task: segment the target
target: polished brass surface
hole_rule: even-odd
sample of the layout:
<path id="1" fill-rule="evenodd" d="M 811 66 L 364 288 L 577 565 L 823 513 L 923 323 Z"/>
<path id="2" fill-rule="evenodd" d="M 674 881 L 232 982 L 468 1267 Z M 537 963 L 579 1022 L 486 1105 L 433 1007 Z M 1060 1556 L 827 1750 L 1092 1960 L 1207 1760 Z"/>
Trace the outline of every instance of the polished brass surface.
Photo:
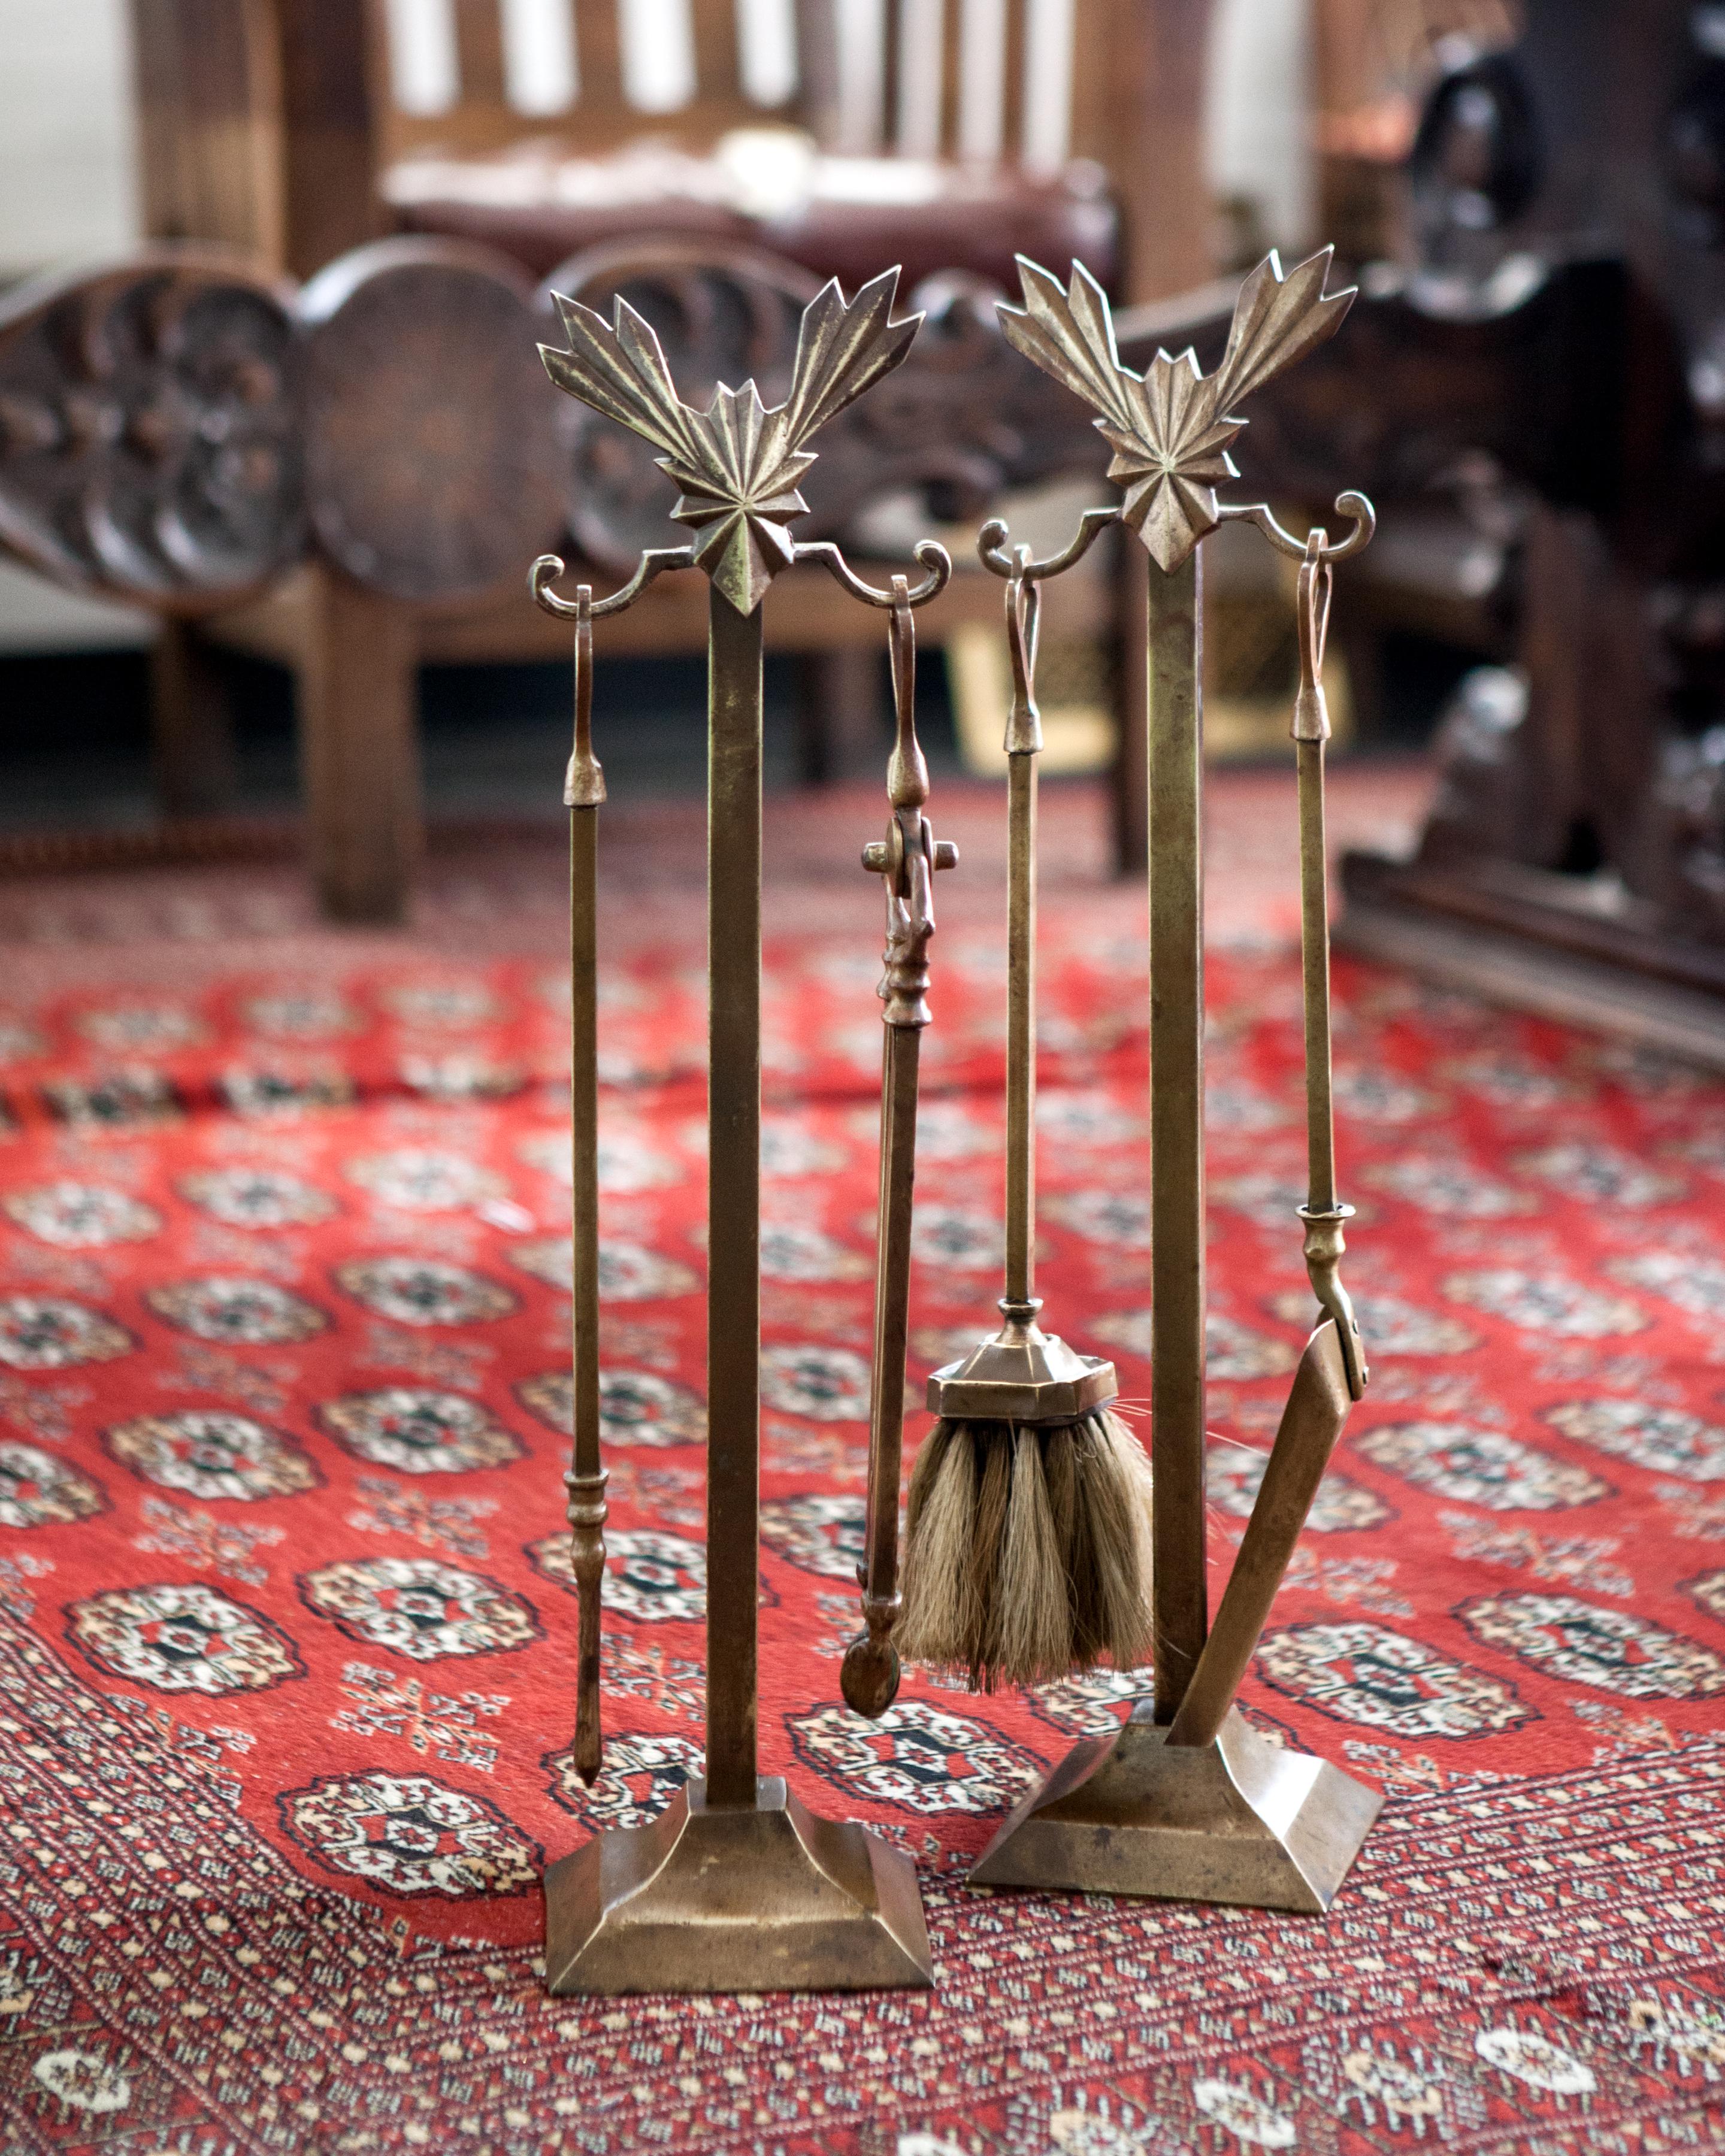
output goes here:
<path id="1" fill-rule="evenodd" d="M 1005 1304 L 1009 1316 L 1030 1320 L 1036 1311 L 1034 1273 L 1036 1041 L 1035 1025 L 1037 902 L 1038 758 L 1044 740 L 1033 686 L 1042 601 L 1040 583 L 1024 578 L 1022 551 L 1018 572 L 1008 583 L 1006 604 L 1014 690 L 1004 737 L 1009 779 L 1008 1011 L 1005 1189 Z"/>
<path id="2" fill-rule="evenodd" d="M 1353 1400 L 1347 1363 L 1333 1320 L 1327 1318 L 1315 1329 L 1301 1358 L 1254 1507 L 1210 1632 L 1168 1735 L 1171 1748 L 1201 1747 L 1214 1739 L 1242 1682 L 1336 1443 L 1348 1419 Z"/>
<path id="3" fill-rule="evenodd" d="M 1222 505 L 1214 487 L 1236 473 L 1228 450 L 1245 423 L 1231 408 L 1334 331 L 1353 295 L 1325 295 L 1327 250 L 1283 275 L 1273 254 L 1243 284 L 1222 364 L 1205 378 L 1192 354 L 1159 353 L 1142 377 L 1120 365 L 1106 297 L 1076 264 L 1068 286 L 1021 260 L 1024 308 L 1001 310 L 1007 337 L 1095 409 L 1125 494 L 1117 508 L 1086 511 L 1070 544 L 1040 565 L 1007 552 L 1001 523 L 980 535 L 983 562 L 1002 576 L 1059 574 L 1117 520 L 1136 530 L 1150 555 L 1148 612 L 1155 1691 L 1117 1737 L 1079 1745 L 1010 1818 L 970 1876 L 978 1884 L 1070 1887 L 1323 1910 L 1382 1801 L 1325 1764 L 1276 1750 L 1246 1728 L 1231 1707 L 1332 1449 L 1367 1375 L 1357 1325 L 1338 1272 L 1348 1209 L 1337 1196 L 1333 1148 L 1322 756 L 1328 726 L 1321 679 L 1332 567 L 1368 543 L 1376 524 L 1370 502 L 1350 492 L 1336 501 L 1352 528 L 1339 543 L 1315 529 L 1302 546 L 1264 505 Z M 1301 678 L 1293 718 L 1299 762 L 1309 1183 L 1302 1217 L 1307 1267 L 1323 1317 L 1303 1356 L 1214 1630 L 1206 1609 L 1202 750 L 1199 541 L 1227 520 L 1252 522 L 1277 550 L 1298 560 Z M 936 1374 L 942 1407 L 968 1366 Z"/>
<path id="4" fill-rule="evenodd" d="M 662 573 L 695 566 L 692 548 L 682 547 L 649 550 L 641 557 L 634 573 L 624 586 L 599 600 L 592 599 L 589 588 L 584 611 L 589 621 L 621 614 Z M 529 569 L 530 592 L 538 607 L 557 618 L 578 623 L 583 609 L 578 590 L 576 601 L 564 600 L 552 589 L 556 579 L 564 572 L 565 562 L 555 553 L 536 557 Z"/>
<path id="5" fill-rule="evenodd" d="M 807 508 L 796 485 L 816 460 L 804 444 L 820 425 L 902 362 L 922 317 L 891 320 L 899 272 L 894 269 L 863 287 L 848 306 L 835 280 L 824 288 L 804 312 L 789 396 L 783 405 L 767 408 L 752 380 L 735 389 L 721 383 L 704 413 L 681 402 L 656 336 L 648 323 L 619 296 L 611 324 L 578 301 L 553 295 L 569 348 L 540 347 L 547 370 L 559 388 L 650 441 L 665 453 L 656 461 L 683 491 L 670 515 L 694 529 L 693 558 L 739 613 L 756 611 L 773 577 L 794 558 L 788 523 Z"/>
<path id="6" fill-rule="evenodd" d="M 598 1247 L 596 961 L 597 803 L 571 806 L 571 862 L 572 1310 L 572 1466 L 567 1480 L 572 1556 L 579 1607 L 575 1764 L 583 1781 L 591 1784 L 601 1765 L 600 1614 L 603 1573 L 606 1472 L 600 1457 L 599 1311 Z"/>
<path id="7" fill-rule="evenodd" d="M 1118 1733 L 1076 1746 L 1042 1787 L 1011 1814 L 968 1876 L 973 1886 L 1051 1888 L 1240 1905 L 1318 1914 L 1327 1911 L 1383 1804 L 1382 1796 L 1324 1762 L 1275 1746 L 1230 1710 L 1217 1737 L 1203 1748 L 1175 1748 L 1142 1702 Z"/>
<path id="8" fill-rule="evenodd" d="M 708 914 L 709 993 L 707 1648 L 706 1793 L 711 1810 L 753 1805 L 757 1783 L 759 1397 L 759 1252 L 762 614 L 738 613 L 716 581 L 710 591 Z"/>
<path id="9" fill-rule="evenodd" d="M 620 300 L 613 323 L 559 299 L 569 351 L 542 350 L 554 382 L 666 451 L 660 463 L 683 490 L 673 514 L 696 533 L 689 547 L 649 550 L 624 586 L 604 600 L 560 598 L 551 588 L 564 566 L 554 555 L 534 562 L 529 584 L 541 607 L 577 624 L 577 741 L 568 783 L 572 816 L 572 938 L 576 995 L 576 1463 L 569 1480 L 578 1565 L 593 1579 L 582 1595 L 580 1697 L 597 1699 L 603 1476 L 597 1456 L 596 1192 L 586 1182 L 592 1140 L 593 808 L 603 792 L 590 742 L 590 622 L 621 612 L 661 572 L 700 567 L 710 578 L 708 897 L 710 993 L 706 1778 L 649 1828 L 603 1833 L 547 1873 L 548 1984 L 554 1991 L 726 1990 L 927 1984 L 932 1977 L 914 1872 L 910 1862 L 859 1829 L 813 1819 L 777 1782 L 757 1777 L 762 599 L 774 572 L 794 560 L 819 561 L 855 598 L 893 612 L 896 650 L 906 644 L 911 612 L 944 588 L 952 563 L 932 541 L 916 549 L 925 575 L 882 593 L 856 577 L 831 542 L 799 546 L 787 528 L 803 506 L 794 482 L 813 461 L 807 437 L 901 359 L 920 319 L 891 321 L 896 271 L 868 285 L 849 306 L 833 284 L 806 311 L 789 399 L 768 411 L 752 383 L 718 389 L 704 414 L 680 402 L 652 330 Z M 914 1128 L 916 957 L 907 942 L 896 974 L 889 952 L 888 1095 L 901 1137 Z M 916 834 L 923 871 L 952 865 L 956 851 L 930 839 L 918 811 Z M 582 1716 L 577 1766 L 597 1766 L 597 1713 Z M 908 1154 L 890 1154 L 882 1173 L 908 1199 Z M 896 1462 L 890 1490 L 896 1531 Z"/>
<path id="10" fill-rule="evenodd" d="M 601 1461 L 598 1342 L 597 1012 L 597 880 L 598 808 L 606 798 L 603 774 L 592 747 L 592 592 L 582 583 L 573 603 L 574 735 L 563 797 L 570 813 L 570 913 L 572 1174 L 572 1466 L 565 1476 L 572 1562 L 578 1601 L 574 1765 L 583 1782 L 592 1784 L 602 1765 L 601 1623 L 608 1475 Z M 553 556 L 535 563 L 531 586 L 539 603 L 559 606 L 548 588 L 563 565 Z"/>
<path id="11" fill-rule="evenodd" d="M 1024 355 L 1097 410 L 1097 427 L 1116 451 L 1108 475 L 1125 488 L 1119 514 L 1138 533 L 1157 567 L 1169 573 L 1220 519 L 1214 487 L 1238 473 L 1228 450 L 1245 424 L 1230 408 L 1333 334 L 1352 305 L 1353 289 L 1327 295 L 1323 288 L 1334 250 L 1325 249 L 1283 275 L 1277 255 L 1271 254 L 1241 285 L 1223 360 L 1214 375 L 1204 377 L 1190 350 L 1177 357 L 1160 351 L 1142 376 L 1120 363 L 1107 299 L 1090 274 L 1076 262 L 1065 291 L 1049 272 L 1019 257 L 1024 307 L 999 309 L 1004 334 Z"/>
<path id="12" fill-rule="evenodd" d="M 891 579 L 891 654 L 896 727 L 886 782 L 891 814 L 885 841 L 865 849 L 864 865 L 885 880 L 887 928 L 881 983 L 884 1039 L 875 1297 L 865 1557 L 858 1569 L 866 1630 L 849 1646 L 841 1665 L 841 1689 L 853 1711 L 874 1719 L 885 1712 L 897 1694 L 901 1663 L 891 1636 L 902 1606 L 899 1589 L 899 1519 L 921 1032 L 930 1022 L 928 950 L 935 929 L 933 880 L 937 869 L 957 865 L 957 848 L 936 843 L 925 809 L 929 775 L 915 728 L 915 635 L 906 578 Z"/>
<path id="13" fill-rule="evenodd" d="M 1201 557 L 1194 550 L 1171 572 L 1150 563 L 1148 610 L 1149 676 L 1151 1178 L 1153 1255 L 1153 1463 L 1155 1476 L 1154 1557 L 1155 1697 L 1158 1720 L 1172 1720 L 1203 1647 L 1208 1625 L 1205 1489 L 1205 1196 L 1204 1141 L 1204 967 L 1203 755 L 1201 710 Z"/>
<path id="14" fill-rule="evenodd" d="M 1354 1210 L 1338 1199 L 1336 1178 L 1332 1099 L 1330 969 L 1324 758 L 1330 728 L 1322 679 L 1332 580 L 1327 534 L 1318 526 L 1310 533 L 1297 585 L 1300 676 L 1291 728 L 1296 747 L 1301 844 L 1303 996 L 1308 1130 L 1308 1198 L 1300 1212 L 1305 1225 L 1304 1256 L 1316 1299 L 1332 1321 L 1344 1359 L 1351 1399 L 1363 1398 L 1368 1376 L 1355 1312 L 1338 1270 L 1345 1247 L 1343 1224 Z"/>
<path id="15" fill-rule="evenodd" d="M 1350 489 L 1337 495 L 1335 503 L 1336 512 L 1349 520 L 1352 528 L 1344 540 L 1332 544 L 1323 533 L 1322 561 L 1331 567 L 1364 550 L 1375 536 L 1377 519 L 1373 505 L 1366 495 Z M 1267 504 L 1260 503 L 1241 505 L 1219 504 L 1218 521 L 1251 523 L 1269 541 L 1276 551 L 1297 563 L 1306 561 L 1310 542 L 1299 540 L 1281 526 Z"/>
<path id="16" fill-rule="evenodd" d="M 602 1834 L 547 1871 L 547 1986 L 553 1994 L 718 1993 L 931 1986 L 933 1969 L 912 1862 L 857 1825 L 825 1821 L 809 1814 L 778 1778 L 762 1779 L 748 1808 L 712 1808 L 701 1781 L 692 1781 L 650 1825 Z"/>
<path id="17" fill-rule="evenodd" d="M 1040 579 L 1078 559 L 1115 518 L 1111 512 L 1086 512 L 1077 541 L 1054 563 L 1038 564 L 1021 546 L 1009 557 L 999 549 L 1006 526 L 991 521 L 978 536 L 983 564 L 1006 578 L 1005 615 L 1014 691 L 1005 729 L 1009 789 L 1008 1009 L 1005 1184 L 1005 1273 L 1002 1330 L 967 1356 L 934 1371 L 927 1383 L 929 1411 L 947 1420 L 1055 1425 L 1076 1422 L 1111 1405 L 1119 1389 L 1112 1363 L 1077 1353 L 1036 1325 L 1042 1304 L 1035 1291 L 1036 888 L 1038 778 L 1036 759 L 1044 745 L 1034 681 L 1041 606 Z"/>
<path id="18" fill-rule="evenodd" d="M 970 1355 L 937 1369 L 928 1379 L 927 1399 L 929 1412 L 949 1420 L 1044 1424 L 1072 1424 L 1108 1407 L 1118 1395 L 1117 1378 L 1112 1363 L 1076 1352 L 1057 1336 L 1045 1335 L 1030 1319 L 1009 1315 L 1000 1333 L 983 1342 Z"/>

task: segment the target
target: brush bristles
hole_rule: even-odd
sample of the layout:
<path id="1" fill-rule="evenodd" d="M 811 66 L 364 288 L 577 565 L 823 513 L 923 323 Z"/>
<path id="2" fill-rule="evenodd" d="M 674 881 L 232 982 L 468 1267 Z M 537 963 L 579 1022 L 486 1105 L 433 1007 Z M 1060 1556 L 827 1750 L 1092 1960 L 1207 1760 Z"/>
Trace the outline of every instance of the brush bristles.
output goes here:
<path id="1" fill-rule="evenodd" d="M 965 1672 L 973 1689 L 1045 1682 L 1107 1660 L 1123 1670 L 1143 1664 L 1151 1651 L 1151 1472 L 1148 1460 L 1127 1426 L 1106 1410 L 1070 1424 L 1047 1426 L 940 1421 L 922 1449 L 911 1478 L 898 1645 L 905 1659 Z"/>

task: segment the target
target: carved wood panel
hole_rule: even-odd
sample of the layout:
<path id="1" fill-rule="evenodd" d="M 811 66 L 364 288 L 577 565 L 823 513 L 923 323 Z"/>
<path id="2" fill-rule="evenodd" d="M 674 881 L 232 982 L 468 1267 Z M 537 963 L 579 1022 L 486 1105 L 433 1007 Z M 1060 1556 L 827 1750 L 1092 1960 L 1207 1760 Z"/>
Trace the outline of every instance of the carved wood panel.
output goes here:
<path id="1" fill-rule="evenodd" d="M 72 588 L 144 600 L 170 611 L 204 608 L 247 593 L 293 562 L 303 547 L 302 447 L 298 414 L 298 353 L 290 290 L 214 255 L 162 249 L 98 274 L 20 287 L 0 307 L 0 542 L 31 567 Z"/>
<path id="2" fill-rule="evenodd" d="M 504 259 L 452 241 L 395 239 L 354 251 L 319 274 L 300 295 L 306 341 L 304 420 L 311 520 L 321 547 L 355 580 L 396 598 L 425 603 L 484 593 L 521 577 L 526 562 L 557 540 L 563 519 L 555 396 L 535 349 L 541 331 L 528 287 Z"/>

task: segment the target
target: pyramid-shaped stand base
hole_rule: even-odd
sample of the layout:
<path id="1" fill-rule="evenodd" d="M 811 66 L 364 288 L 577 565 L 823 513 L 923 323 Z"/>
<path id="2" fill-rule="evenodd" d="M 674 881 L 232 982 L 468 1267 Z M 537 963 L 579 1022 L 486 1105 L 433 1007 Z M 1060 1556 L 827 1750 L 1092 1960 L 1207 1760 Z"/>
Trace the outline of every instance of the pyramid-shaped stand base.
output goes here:
<path id="1" fill-rule="evenodd" d="M 1381 1807 L 1383 1798 L 1322 1760 L 1280 1748 L 1254 1732 L 1231 1710 L 1216 1741 L 1204 1748 L 1170 1749 L 1144 1702 L 1115 1736 L 1078 1744 L 1041 1787 L 1012 1813 L 968 1876 L 972 1885 L 1086 1891 L 1322 1913 L 1327 1909 Z"/>
<path id="2" fill-rule="evenodd" d="M 912 1862 L 857 1825 L 817 1819 L 789 1794 L 783 1778 L 762 1778 L 755 1810 L 709 1810 L 703 1781 L 692 1780 L 655 1822 L 644 1828 L 608 1831 L 549 1868 L 546 1875 L 547 1987 L 552 1994 L 726 1993 L 931 1986 L 933 1969 Z"/>

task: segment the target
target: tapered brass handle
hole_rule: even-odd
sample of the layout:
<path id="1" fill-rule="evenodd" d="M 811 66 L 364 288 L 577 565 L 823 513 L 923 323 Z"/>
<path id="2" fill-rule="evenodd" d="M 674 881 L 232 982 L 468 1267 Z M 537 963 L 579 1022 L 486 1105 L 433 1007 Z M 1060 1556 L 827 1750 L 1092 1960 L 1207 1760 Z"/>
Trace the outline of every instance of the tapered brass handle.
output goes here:
<path id="1" fill-rule="evenodd" d="M 841 1688 L 852 1710 L 873 1719 L 886 1712 L 897 1693 L 901 1662 L 891 1636 L 901 1611 L 898 1537 L 920 1039 L 930 1019 L 927 952 L 935 927 L 932 894 L 935 871 L 957 865 L 957 847 L 935 840 L 923 808 L 928 795 L 928 770 L 915 730 L 914 596 L 902 576 L 892 578 L 891 646 L 896 725 L 887 779 L 891 814 L 885 839 L 864 849 L 863 865 L 884 877 L 887 919 L 883 977 L 877 991 L 884 1006 L 881 1141 L 865 1556 L 857 1569 L 866 1630 L 850 1645 L 841 1664 Z"/>
<path id="2" fill-rule="evenodd" d="M 606 797 L 603 774 L 592 746 L 592 590 L 582 583 L 572 602 L 556 601 L 548 584 L 562 564 L 549 556 L 534 563 L 530 583 L 537 603 L 574 622 L 574 738 L 563 791 L 570 818 L 570 890 L 572 1464 L 565 1478 L 578 1618 L 574 1764 L 584 1784 L 595 1780 L 602 1764 L 601 1641 L 607 1474 L 601 1462 L 598 1339 L 597 1012 L 597 811 Z"/>

